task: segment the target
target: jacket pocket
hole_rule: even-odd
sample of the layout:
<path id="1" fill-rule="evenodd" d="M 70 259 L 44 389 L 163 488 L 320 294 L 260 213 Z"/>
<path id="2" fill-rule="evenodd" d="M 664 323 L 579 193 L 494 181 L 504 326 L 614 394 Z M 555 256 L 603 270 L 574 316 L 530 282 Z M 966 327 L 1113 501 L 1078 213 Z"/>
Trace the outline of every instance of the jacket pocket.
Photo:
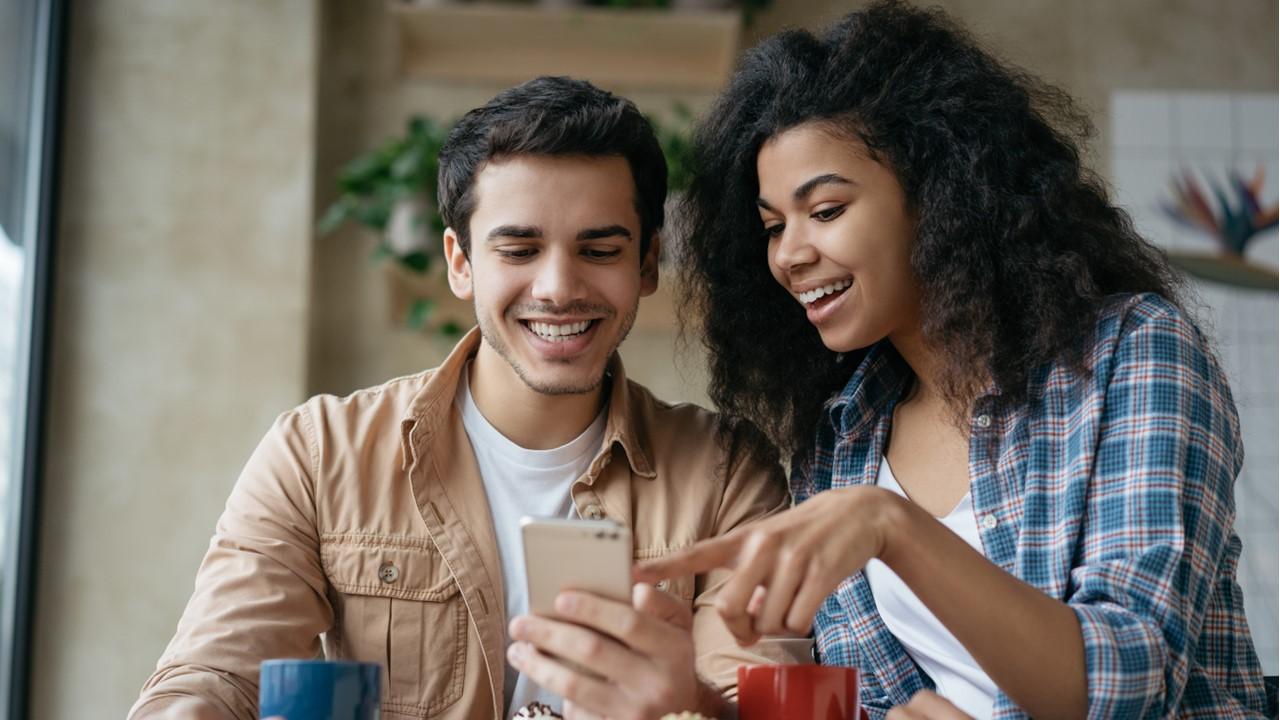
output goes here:
<path id="1" fill-rule="evenodd" d="M 457 586 L 442 558 L 428 539 L 346 534 L 321 536 L 321 561 L 334 592 L 335 623 L 325 646 L 341 657 L 379 663 L 383 666 L 382 705 L 387 712 L 425 718 L 440 713 L 462 697 L 467 646 L 467 613 Z"/>
<path id="2" fill-rule="evenodd" d="M 692 609 L 696 591 L 696 584 L 694 576 L 684 576 L 673 578 L 667 578 L 656 584 L 658 588 L 671 595 L 686 602 Z M 634 562 L 639 563 L 644 561 L 662 558 L 674 552 L 678 549 L 654 548 L 637 548 L 633 554 Z"/>

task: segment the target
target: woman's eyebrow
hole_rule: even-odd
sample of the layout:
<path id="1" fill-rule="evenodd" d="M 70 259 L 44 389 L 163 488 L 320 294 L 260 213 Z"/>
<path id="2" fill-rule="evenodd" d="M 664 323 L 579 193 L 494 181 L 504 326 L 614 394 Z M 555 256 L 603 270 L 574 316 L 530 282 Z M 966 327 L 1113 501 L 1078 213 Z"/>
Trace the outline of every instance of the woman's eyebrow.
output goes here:
<path id="1" fill-rule="evenodd" d="M 812 178 L 798 186 L 793 193 L 793 198 L 798 201 L 803 200 L 819 186 L 831 184 L 846 185 L 854 185 L 854 182 L 838 174 L 832 173 L 826 173 Z M 757 197 L 756 202 L 757 206 L 766 210 L 775 211 L 762 197 Z"/>
<path id="2" fill-rule="evenodd" d="M 840 175 L 833 173 L 828 173 L 814 177 L 798 186 L 793 194 L 794 199 L 801 200 L 807 197 L 815 189 L 820 186 L 830 184 L 853 185 L 852 181 Z"/>

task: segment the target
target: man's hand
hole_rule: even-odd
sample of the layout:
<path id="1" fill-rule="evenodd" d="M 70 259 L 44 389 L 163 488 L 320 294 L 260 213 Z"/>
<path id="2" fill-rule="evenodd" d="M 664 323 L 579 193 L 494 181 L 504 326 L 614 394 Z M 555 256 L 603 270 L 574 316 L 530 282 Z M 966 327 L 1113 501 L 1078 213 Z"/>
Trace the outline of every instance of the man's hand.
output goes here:
<path id="1" fill-rule="evenodd" d="M 901 497 L 880 488 L 863 486 L 823 492 L 799 506 L 667 556 L 638 565 L 634 579 L 648 582 L 703 573 L 716 568 L 731 568 L 734 572 L 718 593 L 715 607 L 740 645 L 752 645 L 764 635 L 807 634 L 821 603 L 848 577 L 882 552 Z"/>
<path id="2" fill-rule="evenodd" d="M 693 711 L 721 714 L 726 705 L 717 692 L 703 684 L 696 674 L 691 612 L 685 603 L 644 583 L 633 587 L 632 606 L 578 591 L 560 593 L 554 608 L 560 619 L 531 616 L 516 617 L 509 626 L 513 642 L 507 654 L 512 665 L 539 685 L 565 698 L 565 720 L 650 720 L 670 712 Z M 570 661 L 599 675 L 595 678 L 567 666 L 550 656 Z"/>
<path id="3" fill-rule="evenodd" d="M 950 702 L 933 692 L 924 690 L 916 693 L 911 699 L 907 705 L 891 709 L 887 715 L 885 720 L 974 720 Z"/>

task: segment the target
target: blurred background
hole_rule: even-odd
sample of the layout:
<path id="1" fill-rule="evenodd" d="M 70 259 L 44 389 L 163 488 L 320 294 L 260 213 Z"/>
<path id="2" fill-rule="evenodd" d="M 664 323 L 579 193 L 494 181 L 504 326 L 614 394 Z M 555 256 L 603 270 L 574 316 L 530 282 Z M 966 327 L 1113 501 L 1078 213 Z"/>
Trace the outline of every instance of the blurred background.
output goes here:
<path id="1" fill-rule="evenodd" d="M 433 155 L 451 120 L 508 86 L 545 71 L 581 76 L 630 97 L 659 124 L 670 160 L 678 169 L 687 149 L 688 122 L 706 108 L 741 50 L 784 26 L 819 27 L 861 4 L 828 0 L 674 0 L 582 7 L 567 0 L 501 4 L 367 0 L 0 0 L 0 523 L 0 701 L 11 718 L 123 717 L 174 630 L 216 519 L 243 463 L 275 416 L 315 393 L 342 393 L 435 365 L 470 321 L 467 307 L 451 300 L 439 277 Z M 1089 157 L 1144 232 L 1193 276 L 1203 324 L 1218 344 L 1240 411 L 1248 457 L 1237 488 L 1238 530 L 1246 545 L 1239 573 L 1256 645 L 1267 674 L 1277 674 L 1277 389 L 1277 5 L 1270 0 L 953 0 L 940 2 L 1000 56 L 1070 91 L 1087 108 L 1098 128 Z M 623 352 L 630 373 L 666 399 L 706 402 L 699 349 L 677 344 L 669 290 L 649 299 Z"/>

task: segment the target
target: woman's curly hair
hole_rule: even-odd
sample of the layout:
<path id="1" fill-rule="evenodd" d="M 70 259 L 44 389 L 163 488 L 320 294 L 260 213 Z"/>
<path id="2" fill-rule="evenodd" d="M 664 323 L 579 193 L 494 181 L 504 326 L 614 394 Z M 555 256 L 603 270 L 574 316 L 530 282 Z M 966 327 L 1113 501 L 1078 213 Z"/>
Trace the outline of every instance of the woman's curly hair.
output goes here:
<path id="1" fill-rule="evenodd" d="M 916 226 L 910 264 L 922 292 L 923 338 L 942 356 L 941 388 L 957 415 L 966 412 L 977 392 L 992 380 L 1009 401 L 1025 400 L 1030 371 L 1056 359 L 1083 368 L 1083 352 L 1103 302 L 1111 294 L 1153 292 L 1179 304 L 1180 284 L 1161 252 L 1137 234 L 1127 213 L 1111 204 L 1104 184 L 1082 164 L 1079 144 L 1093 133 L 1091 123 L 1065 93 L 997 60 L 941 12 L 885 0 L 846 17 L 819 36 L 798 29 L 780 32 L 744 54 L 732 80 L 695 131 L 695 179 L 680 208 L 684 332 L 697 329 L 709 351 L 710 395 L 724 413 L 753 421 L 784 453 L 808 451 L 823 402 L 846 383 L 866 349 L 840 355 L 825 348 L 799 303 L 771 277 L 757 199 L 756 156 L 764 141 L 790 128 L 816 121 L 861 144 L 895 173 Z"/>

